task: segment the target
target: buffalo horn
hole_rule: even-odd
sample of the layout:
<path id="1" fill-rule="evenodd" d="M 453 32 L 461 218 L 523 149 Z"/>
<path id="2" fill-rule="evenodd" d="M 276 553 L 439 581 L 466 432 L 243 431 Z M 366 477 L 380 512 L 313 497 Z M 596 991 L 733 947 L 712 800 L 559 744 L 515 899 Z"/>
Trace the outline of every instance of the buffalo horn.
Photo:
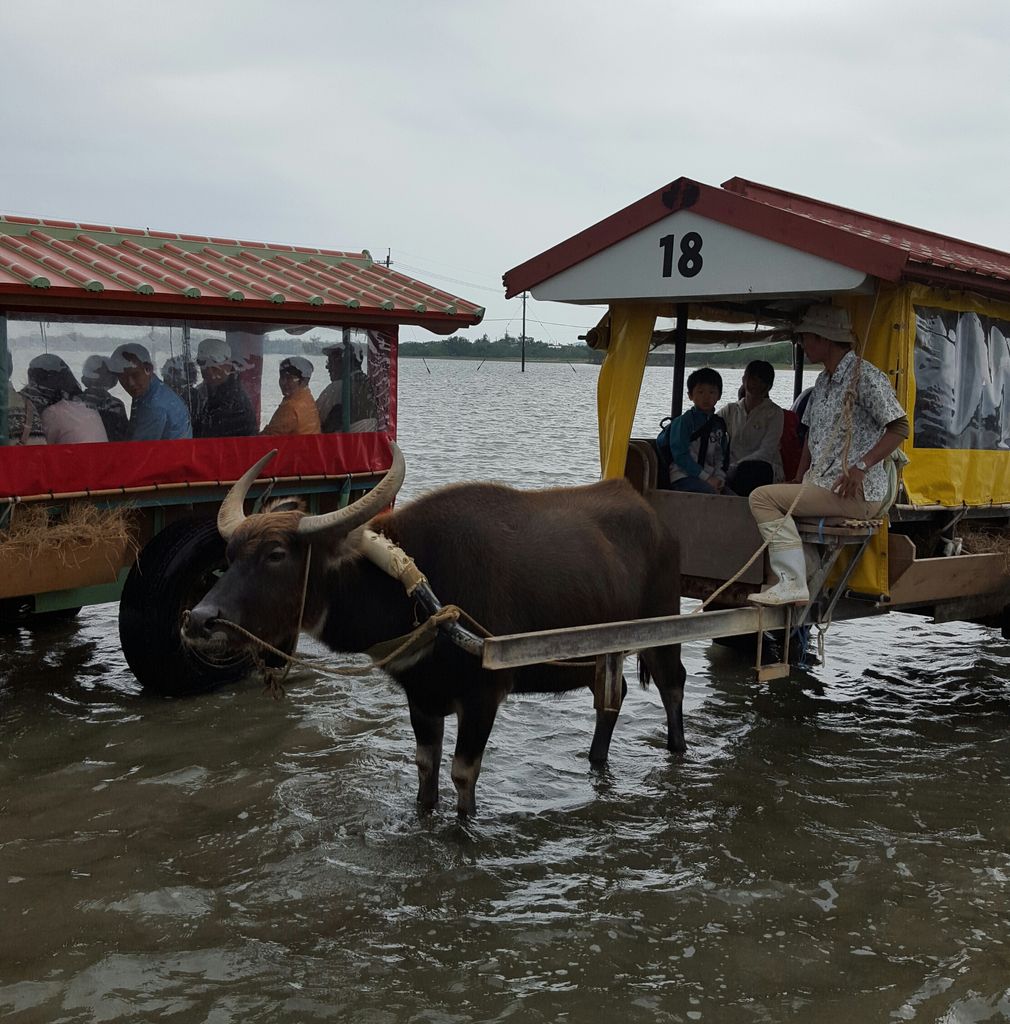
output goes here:
<path id="1" fill-rule="evenodd" d="M 381 481 L 363 497 L 344 508 L 320 515 L 304 517 L 299 523 L 298 532 L 304 534 L 314 534 L 339 528 L 342 532 L 347 533 L 368 521 L 390 504 L 397 494 L 405 476 L 405 461 L 399 448 L 394 441 L 391 445 L 392 455 L 392 465 Z"/>
<path id="2" fill-rule="evenodd" d="M 249 489 L 263 468 L 278 453 L 275 448 L 260 459 L 233 485 L 223 501 L 217 517 L 217 527 L 223 539 L 227 541 L 246 518 L 243 506 Z"/>

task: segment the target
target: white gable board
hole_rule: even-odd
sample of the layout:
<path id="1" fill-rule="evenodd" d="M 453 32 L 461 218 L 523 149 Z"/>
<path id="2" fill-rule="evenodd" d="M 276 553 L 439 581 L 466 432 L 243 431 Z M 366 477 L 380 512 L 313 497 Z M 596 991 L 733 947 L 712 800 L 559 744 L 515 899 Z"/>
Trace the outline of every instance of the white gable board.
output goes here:
<path id="1" fill-rule="evenodd" d="M 866 282 L 867 274 L 683 210 L 675 213 L 531 288 L 534 299 L 594 303 L 618 299 L 668 299 L 737 298 L 851 291 Z"/>

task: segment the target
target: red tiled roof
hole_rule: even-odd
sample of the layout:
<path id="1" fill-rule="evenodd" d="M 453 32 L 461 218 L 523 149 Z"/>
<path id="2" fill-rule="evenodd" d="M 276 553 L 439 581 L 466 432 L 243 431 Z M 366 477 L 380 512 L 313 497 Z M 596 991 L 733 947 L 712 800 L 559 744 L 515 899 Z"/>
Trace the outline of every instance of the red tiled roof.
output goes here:
<path id="1" fill-rule="evenodd" d="M 1010 296 L 1010 254 L 864 214 L 810 198 L 733 177 L 718 188 L 682 177 L 507 272 L 503 277 L 507 298 L 537 285 L 679 210 L 690 209 L 699 215 L 889 281 L 914 280 Z"/>
<path id="2" fill-rule="evenodd" d="M 874 239 L 907 252 L 909 263 L 924 267 L 987 277 L 1010 283 L 1010 254 L 994 249 L 907 225 L 750 181 L 735 177 L 723 183 L 722 188 L 746 197 L 852 234 Z"/>
<path id="3" fill-rule="evenodd" d="M 105 308 L 126 302 L 135 310 L 137 302 L 155 307 L 186 305 L 205 313 L 227 311 L 289 316 L 294 312 L 312 313 L 312 319 L 368 319 L 421 325 L 444 331 L 481 322 L 483 308 L 373 261 L 368 252 L 351 252 L 26 217 L 0 216 L 0 306 L 15 301 L 21 306 L 45 295 L 80 306 L 94 302 Z"/>

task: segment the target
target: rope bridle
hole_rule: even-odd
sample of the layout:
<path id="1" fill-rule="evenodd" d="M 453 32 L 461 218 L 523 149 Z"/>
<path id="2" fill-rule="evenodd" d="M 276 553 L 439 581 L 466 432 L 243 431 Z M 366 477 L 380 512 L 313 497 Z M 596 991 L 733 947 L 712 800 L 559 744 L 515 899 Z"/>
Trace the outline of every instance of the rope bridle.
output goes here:
<path id="1" fill-rule="evenodd" d="M 294 642 L 291 651 L 284 651 L 239 624 L 224 618 L 213 619 L 216 625 L 223 626 L 248 640 L 256 649 L 273 655 L 284 663 L 283 669 L 271 668 L 258 653 L 253 656 L 265 680 L 267 690 L 277 701 L 285 695 L 284 684 L 294 664 L 333 678 L 343 678 L 377 670 L 391 670 L 432 647 L 440 631 L 469 653 L 479 656 L 483 638 L 489 638 L 493 634 L 456 604 L 442 605 L 435 597 L 425 576 L 406 552 L 382 535 L 366 529 L 362 537 L 362 553 L 388 575 L 402 583 L 408 596 L 415 599 L 415 628 L 407 634 L 375 645 L 364 652 L 373 662 L 368 666 L 332 666 L 321 660 L 298 657 L 295 653 L 304 622 L 312 548 L 308 545 Z M 582 669 L 593 667 L 596 662 L 587 660 L 550 661 L 544 663 L 555 667 Z M 428 612 L 423 620 L 419 620 L 419 612 Z"/>

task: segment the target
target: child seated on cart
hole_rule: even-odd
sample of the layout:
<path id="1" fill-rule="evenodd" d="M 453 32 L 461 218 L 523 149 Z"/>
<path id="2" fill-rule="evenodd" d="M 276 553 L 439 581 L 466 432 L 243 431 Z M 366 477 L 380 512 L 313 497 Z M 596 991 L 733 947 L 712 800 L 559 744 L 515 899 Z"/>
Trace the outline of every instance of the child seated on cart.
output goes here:
<path id="1" fill-rule="evenodd" d="M 711 494 L 724 493 L 729 459 L 729 439 L 725 421 L 714 413 L 722 394 L 722 377 L 716 370 L 707 367 L 692 371 L 687 380 L 687 392 L 693 407 L 671 421 L 661 434 L 657 442 L 663 462 L 669 459 L 669 485 L 671 490 Z"/>

